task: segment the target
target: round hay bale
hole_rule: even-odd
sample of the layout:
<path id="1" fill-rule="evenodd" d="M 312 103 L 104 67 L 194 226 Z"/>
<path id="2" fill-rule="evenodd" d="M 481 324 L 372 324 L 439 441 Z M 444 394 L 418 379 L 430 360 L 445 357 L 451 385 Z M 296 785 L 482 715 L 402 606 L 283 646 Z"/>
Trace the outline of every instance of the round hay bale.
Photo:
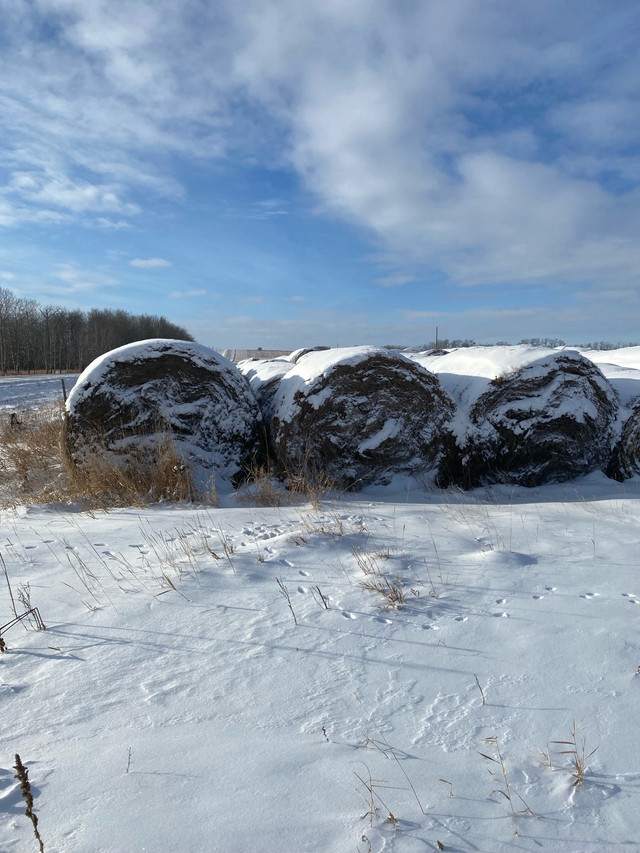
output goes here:
<path id="1" fill-rule="evenodd" d="M 529 486 L 569 480 L 606 466 L 611 450 L 613 427 L 618 411 L 617 395 L 596 365 L 575 351 L 562 351 L 541 358 L 521 368 L 511 375 L 497 377 L 471 408 L 470 417 L 474 429 L 459 456 L 458 465 L 450 465 L 449 474 L 456 483 L 466 488 L 491 483 L 505 483 Z"/>
<path id="2" fill-rule="evenodd" d="M 124 467 L 135 458 L 142 456 L 153 464 L 154 454 L 169 440 L 178 457 L 193 473 L 196 490 L 204 489 L 214 476 L 229 480 L 239 475 L 246 461 L 261 452 L 262 421 L 258 406 L 245 378 L 234 364 L 209 348 L 190 342 L 155 339 L 130 344 L 104 354 L 89 365 L 79 378 L 67 400 L 66 445 L 70 461 L 79 468 L 90 466 L 94 453 L 105 450 L 115 464 Z"/>
<path id="3" fill-rule="evenodd" d="M 280 466 L 291 475 L 325 475 L 340 486 L 352 488 L 363 484 L 388 482 L 394 473 L 402 471 L 417 473 L 435 465 L 445 439 L 447 425 L 454 411 L 454 405 L 435 377 L 419 365 L 399 353 L 375 347 L 354 347 L 310 352 L 302 356 L 280 380 L 274 402 L 271 426 L 272 446 Z"/>
<path id="4" fill-rule="evenodd" d="M 633 409 L 630 415 L 624 423 L 618 440 L 613 450 L 609 464 L 606 470 L 606 475 L 621 482 L 640 473 L 640 402 Z"/>

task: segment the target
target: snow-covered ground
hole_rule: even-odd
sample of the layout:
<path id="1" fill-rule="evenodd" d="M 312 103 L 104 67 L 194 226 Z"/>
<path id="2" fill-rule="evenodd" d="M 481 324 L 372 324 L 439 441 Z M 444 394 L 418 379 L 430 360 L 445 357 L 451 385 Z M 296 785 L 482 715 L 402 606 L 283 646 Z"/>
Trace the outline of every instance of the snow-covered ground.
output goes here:
<path id="1" fill-rule="evenodd" d="M 17 752 L 27 766 L 46 852 L 295 853 L 302 851 L 499 853 L 513 850 L 588 853 L 636 849 L 640 835 L 640 745 L 637 736 L 640 673 L 639 478 L 618 484 L 597 473 L 573 483 L 529 489 L 502 486 L 470 492 L 425 492 L 406 479 L 314 506 L 263 507 L 222 494 L 220 508 L 185 505 L 84 514 L 66 506 L 26 507 L 0 512 L 0 550 L 16 602 L 20 588 L 39 609 L 48 630 L 9 629 L 0 663 L 0 851 L 37 850 L 12 767 Z M 574 786 L 570 744 L 575 725 L 577 753 L 588 755 L 584 781 Z M 8 587 L 0 583 L 0 625 L 13 617 Z M 607 362 L 622 370 L 638 370 L 640 359 L 632 363 Z M 362 584 L 387 588 L 388 598 Z M 405 597 L 401 607 L 389 606 L 392 597 Z"/>
<path id="2" fill-rule="evenodd" d="M 0 376 L 0 413 L 22 410 L 28 407 L 32 407 L 63 400 L 64 394 L 70 391 L 78 378 L 78 374 L 56 375 Z"/>

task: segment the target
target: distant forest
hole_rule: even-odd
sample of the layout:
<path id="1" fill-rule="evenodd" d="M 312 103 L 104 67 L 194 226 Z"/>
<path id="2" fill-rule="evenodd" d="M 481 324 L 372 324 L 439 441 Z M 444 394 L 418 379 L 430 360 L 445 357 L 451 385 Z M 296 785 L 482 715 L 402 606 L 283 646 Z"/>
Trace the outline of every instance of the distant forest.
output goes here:
<path id="1" fill-rule="evenodd" d="M 20 298 L 8 289 L 0 288 L 0 373 L 81 371 L 96 357 L 114 348 L 139 340 L 161 337 L 192 341 L 192 336 L 183 328 L 168 321 L 163 317 L 144 315 L 132 315 L 122 310 L 92 309 L 87 312 L 40 305 L 34 300 Z"/>

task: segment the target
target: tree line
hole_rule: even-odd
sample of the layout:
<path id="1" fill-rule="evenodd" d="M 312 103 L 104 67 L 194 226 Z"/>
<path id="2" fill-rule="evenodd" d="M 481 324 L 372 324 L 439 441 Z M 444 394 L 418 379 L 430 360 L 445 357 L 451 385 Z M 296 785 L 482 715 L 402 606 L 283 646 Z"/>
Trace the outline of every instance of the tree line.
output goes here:
<path id="1" fill-rule="evenodd" d="M 139 340 L 151 338 L 169 338 L 192 341 L 193 337 L 183 328 L 161 317 L 148 315 L 133 315 L 121 310 L 99 309 L 83 310 L 69 310 L 53 306 L 43 306 L 32 300 L 21 298 L 8 289 L 0 288 L 0 373 L 81 371 L 95 358 L 112 349 Z"/>

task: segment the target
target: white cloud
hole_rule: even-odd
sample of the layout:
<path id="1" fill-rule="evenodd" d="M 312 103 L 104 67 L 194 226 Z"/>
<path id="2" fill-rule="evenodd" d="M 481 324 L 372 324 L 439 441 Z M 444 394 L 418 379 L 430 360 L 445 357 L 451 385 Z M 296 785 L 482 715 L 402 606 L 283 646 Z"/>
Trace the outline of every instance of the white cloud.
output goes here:
<path id="1" fill-rule="evenodd" d="M 254 95 L 285 113 L 291 126 L 291 161 L 323 203 L 323 210 L 364 226 L 386 246 L 388 256 L 442 270 L 455 281 L 467 284 L 496 281 L 604 281 L 611 275 L 635 280 L 639 260 L 634 237 L 640 225 L 638 197 L 619 198 L 595 181 L 610 162 L 601 160 L 589 175 L 569 169 L 563 155 L 590 136 L 600 147 L 614 137 L 617 145 L 636 141 L 635 102 L 619 97 L 619 76 L 610 69 L 640 72 L 636 59 L 626 60 L 613 42 L 596 38 L 602 13 L 597 3 L 566 3 L 561 10 L 548 0 L 524 7 L 502 2 L 489 4 L 466 0 L 453 4 L 429 2 L 401 7 L 362 0 L 354 4 L 308 2 L 302 8 L 292 0 L 275 4 L 254 3 L 248 21 L 251 38 L 236 64 Z M 607 18 L 608 32 L 626 40 L 628 10 L 620 9 Z M 594 101 L 585 100 L 596 79 L 601 95 Z M 400 283 L 400 276 L 383 278 L 382 284 Z M 617 164 L 629 179 L 628 163 Z"/>
<path id="2" fill-rule="evenodd" d="M 85 182 L 74 182 L 64 175 L 52 174 L 45 176 L 20 172 L 16 172 L 12 176 L 6 191 L 20 196 L 23 201 L 46 208 L 50 206 L 65 208 L 74 212 L 97 211 L 133 215 L 139 212 L 138 206 L 122 201 L 119 188 L 113 185 L 98 185 Z"/>
<path id="3" fill-rule="evenodd" d="M 118 287 L 119 281 L 110 275 L 99 270 L 91 270 L 83 269 L 72 263 L 56 264 L 53 277 L 61 281 L 63 285 L 47 285 L 41 288 L 43 293 L 53 295 L 66 295 L 90 292 L 99 292 L 109 288 Z"/>
<path id="4" fill-rule="evenodd" d="M 7 280 L 5 281 L 10 281 L 15 279 L 15 275 L 11 272 L 2 270 L 0 270 L 0 279 Z"/>
<path id="5" fill-rule="evenodd" d="M 440 270 L 457 283 L 553 281 L 591 283 L 635 281 L 639 267 L 635 239 L 640 223 L 640 194 L 630 191 L 640 180 L 637 156 L 637 81 L 640 71 L 632 4 L 613 4 L 604 16 L 599 0 L 514 4 L 511 0 L 402 3 L 381 3 L 377 0 L 221 0 L 213 5 L 190 0 L 39 0 L 38 4 L 10 3 L 10 39 L 0 55 L 0 134 L 13 141 L 1 164 L 13 178 L 0 192 L 0 224 L 90 222 L 102 228 L 121 228 L 142 210 L 146 193 L 180 201 L 184 191 L 170 164 L 234 157 L 243 165 L 290 165 L 319 200 L 319 211 L 362 227 L 379 248 L 383 271 L 378 284 L 401 286 L 404 269 Z M 282 217 L 288 209 L 275 194 L 238 214 L 262 219 Z M 612 175 L 624 184 L 613 192 L 607 183 Z M 50 37 L 36 39 L 46 18 Z"/>
<path id="6" fill-rule="evenodd" d="M 147 269 L 163 268 L 172 266 L 171 262 L 163 258 L 155 257 L 143 259 L 141 258 L 137 258 L 130 261 L 130 265 L 138 268 Z"/>
<path id="7" fill-rule="evenodd" d="M 384 276 L 375 279 L 375 283 L 382 287 L 400 287 L 415 280 L 415 276 L 397 272 L 399 273 L 390 273 Z"/>
<path id="8" fill-rule="evenodd" d="M 176 290 L 171 292 L 169 295 L 172 298 L 180 299 L 183 298 L 196 297 L 208 295 L 206 289 L 192 289 L 194 290 L 180 291 Z"/>

